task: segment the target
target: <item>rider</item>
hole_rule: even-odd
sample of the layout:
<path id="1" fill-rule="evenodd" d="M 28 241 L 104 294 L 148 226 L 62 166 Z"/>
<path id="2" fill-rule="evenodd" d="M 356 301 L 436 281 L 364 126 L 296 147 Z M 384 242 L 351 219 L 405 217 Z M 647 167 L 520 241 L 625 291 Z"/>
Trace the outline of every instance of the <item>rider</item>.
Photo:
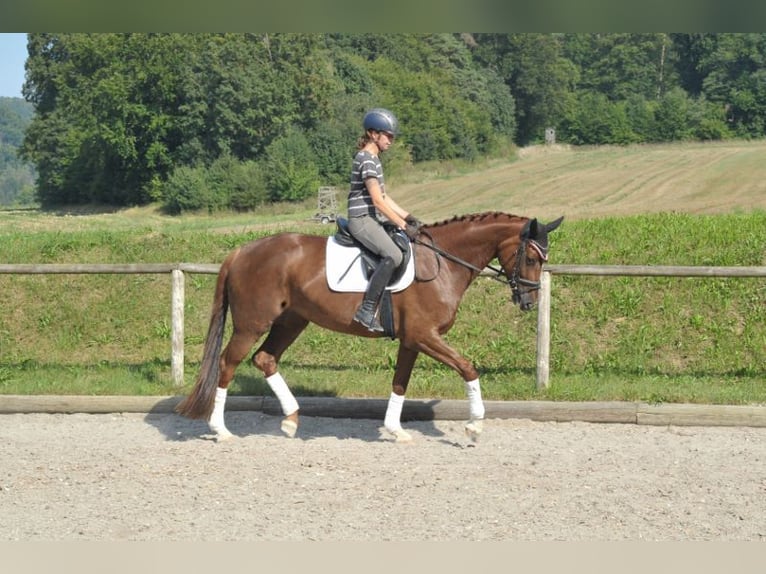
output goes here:
<path id="1" fill-rule="evenodd" d="M 364 134 L 358 140 L 357 151 L 352 164 L 348 202 L 348 225 L 350 233 L 369 250 L 380 256 L 381 260 L 370 279 L 363 301 L 357 310 L 354 319 L 372 331 L 383 332 L 376 313 L 381 297 L 394 271 L 403 261 L 402 253 L 383 227 L 383 222 L 388 222 L 405 231 L 408 238 L 413 239 L 417 236 L 421 222 L 399 206 L 386 192 L 382 165 L 379 156 L 391 146 L 398 133 L 398 122 L 391 110 L 376 108 L 367 112 L 363 119 Z"/>

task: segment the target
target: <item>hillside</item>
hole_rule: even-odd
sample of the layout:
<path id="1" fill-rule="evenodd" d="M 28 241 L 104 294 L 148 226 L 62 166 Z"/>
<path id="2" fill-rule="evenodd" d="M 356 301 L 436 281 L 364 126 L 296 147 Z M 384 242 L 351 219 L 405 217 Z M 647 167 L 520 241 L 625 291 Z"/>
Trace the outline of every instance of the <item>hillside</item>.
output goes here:
<path id="1" fill-rule="evenodd" d="M 615 147 L 609 146 L 576 148 L 561 146 L 520 148 L 512 160 L 495 160 L 472 167 L 461 167 L 448 163 L 420 165 L 407 173 L 389 178 L 390 193 L 399 203 L 428 223 L 461 214 L 497 210 L 549 220 L 564 214 L 569 222 L 584 219 L 668 212 L 696 214 L 741 213 L 766 209 L 766 141 L 739 142 L 701 143 Z M 174 229 L 216 230 L 223 233 L 294 228 L 316 212 L 316 198 L 301 205 L 281 205 L 255 213 L 204 213 L 179 217 L 164 216 L 153 206 L 101 212 L 79 208 L 62 217 L 54 213 L 0 211 L 0 223 L 11 223 L 16 230 L 57 230 L 92 229 L 106 226 L 111 229 L 149 228 L 166 231 Z M 338 190 L 339 210 L 345 212 L 345 187 Z M 330 231 L 318 225 L 309 227 L 319 233 Z"/>
<path id="2" fill-rule="evenodd" d="M 399 187 L 392 186 L 392 196 L 424 220 L 431 221 L 462 213 L 497 210 L 549 219 L 564 214 L 569 220 L 598 217 L 670 212 L 705 214 L 747 211 L 766 208 L 766 141 L 717 143 L 573 148 L 561 146 L 524 148 L 519 151 L 517 161 L 494 164 L 484 171 L 462 175 L 439 174 L 436 170 L 427 183 L 409 182 Z"/>

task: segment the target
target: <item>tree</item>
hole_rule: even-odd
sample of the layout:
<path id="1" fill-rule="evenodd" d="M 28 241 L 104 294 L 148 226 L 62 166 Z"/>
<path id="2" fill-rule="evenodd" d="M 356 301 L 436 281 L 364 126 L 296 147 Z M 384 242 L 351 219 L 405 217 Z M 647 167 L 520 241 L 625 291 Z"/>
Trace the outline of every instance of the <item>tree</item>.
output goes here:
<path id="1" fill-rule="evenodd" d="M 568 114 L 577 77 L 577 71 L 574 65 L 562 55 L 560 36 L 547 34 L 474 34 L 478 47 L 476 52 L 479 59 L 498 73 L 509 87 L 515 103 L 517 130 L 516 142 L 523 144 L 542 140 L 547 127 L 556 126 Z"/>
<path id="2" fill-rule="evenodd" d="M 626 144 L 638 142 L 640 138 L 632 130 L 624 102 L 610 102 L 605 94 L 594 92 L 584 92 L 579 95 L 577 103 L 572 109 L 571 115 L 562 122 L 563 128 L 563 139 L 577 145 L 612 144 Z"/>
<path id="3" fill-rule="evenodd" d="M 25 97 L 36 105 L 37 113 L 25 137 L 24 154 L 37 164 L 40 176 L 38 194 L 44 204 L 96 202 L 124 205 L 145 203 L 150 200 L 150 184 L 156 176 L 164 177 L 171 169 L 170 145 L 181 137 L 174 131 L 173 118 L 179 98 L 177 77 L 183 70 L 189 39 L 181 35 L 101 34 L 30 34 L 27 81 L 24 88 Z"/>
<path id="4" fill-rule="evenodd" d="M 266 151 L 265 160 L 265 177 L 271 201 L 301 201 L 315 194 L 320 184 L 319 177 L 319 171 L 314 161 L 312 149 L 307 139 L 299 129 L 292 127 L 282 136 L 270 144 Z"/>
<path id="5" fill-rule="evenodd" d="M 675 88 L 663 96 L 655 112 L 655 133 L 654 140 L 659 141 L 674 141 L 690 139 L 692 132 L 689 125 L 689 117 L 692 103 L 686 92 L 679 88 Z"/>
<path id="6" fill-rule="evenodd" d="M 707 50 L 702 53 L 697 65 L 702 77 L 702 93 L 708 101 L 724 106 L 727 111 L 727 118 L 739 135 L 747 137 L 762 137 L 766 131 L 766 34 L 718 34 L 704 42 Z"/>
<path id="7" fill-rule="evenodd" d="M 762 137 L 766 131 L 766 34 L 498 34 L 494 33 L 432 34 L 287 34 L 283 33 L 221 34 L 29 34 L 25 97 L 35 111 L 25 132 L 20 154 L 38 169 L 37 198 L 46 206 L 70 203 L 142 204 L 162 198 L 172 210 L 256 207 L 267 195 L 275 200 L 296 200 L 313 193 L 316 186 L 347 182 L 349 165 L 364 111 L 377 105 L 395 110 L 402 127 L 398 143 L 388 157 L 388 174 L 413 162 L 476 158 L 490 153 L 511 138 L 521 146 L 542 141 L 546 127 L 559 127 L 560 138 L 579 143 L 621 143 L 695 138 Z M 238 174 L 237 183 L 221 174 L 226 168 Z"/>
<path id="8" fill-rule="evenodd" d="M 658 99 L 669 89 L 678 85 L 678 76 L 675 65 L 677 59 L 670 36 L 664 33 L 632 34 L 623 33 L 619 34 L 581 34 L 567 35 L 564 40 L 563 52 L 577 64 L 579 72 L 578 90 L 583 90 L 602 93 L 612 101 L 623 101 L 635 95 L 640 95 L 647 99 Z"/>
<path id="9" fill-rule="evenodd" d="M 0 97 L 0 205 L 24 205 L 32 203 L 35 174 L 33 166 L 19 158 L 18 151 L 23 141 L 24 133 L 31 120 L 33 113 L 33 107 L 22 99 Z"/>

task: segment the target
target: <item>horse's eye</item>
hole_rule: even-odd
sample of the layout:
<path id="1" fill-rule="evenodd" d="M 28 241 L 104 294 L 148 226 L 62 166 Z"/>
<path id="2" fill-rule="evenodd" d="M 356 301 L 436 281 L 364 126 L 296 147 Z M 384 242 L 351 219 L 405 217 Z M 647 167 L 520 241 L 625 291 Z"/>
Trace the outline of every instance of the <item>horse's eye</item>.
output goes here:
<path id="1" fill-rule="evenodd" d="M 537 264 L 537 260 L 536 259 L 531 257 L 527 257 L 526 260 L 526 265 L 529 266 L 533 266 Z"/>

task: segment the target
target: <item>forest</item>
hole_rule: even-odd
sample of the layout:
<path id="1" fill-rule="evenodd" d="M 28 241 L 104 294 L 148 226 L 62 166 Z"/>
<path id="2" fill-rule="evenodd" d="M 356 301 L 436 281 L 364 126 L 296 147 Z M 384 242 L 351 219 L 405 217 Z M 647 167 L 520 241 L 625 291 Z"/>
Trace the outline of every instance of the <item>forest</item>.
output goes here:
<path id="1" fill-rule="evenodd" d="M 23 141 L 26 128 L 29 124 L 33 115 L 33 107 L 21 98 L 0 97 L 0 206 L 28 204 L 34 202 L 34 170 L 31 164 L 22 160 L 17 153 Z"/>
<path id="2" fill-rule="evenodd" d="M 169 214 L 200 210 L 254 210 L 270 202 L 299 201 L 314 196 L 319 185 L 345 185 L 363 113 L 372 106 L 388 107 L 398 116 L 402 133 L 386 157 L 387 173 L 422 162 L 464 160 L 508 154 L 515 147 L 544 142 L 546 128 L 554 128 L 557 143 L 588 145 L 763 138 L 766 126 L 766 33 L 533 34 L 459 33 L 427 34 L 287 34 L 31 33 L 29 37 L 23 98 L 33 107 L 21 142 L 7 142 L 36 173 L 33 199 L 44 207 L 85 204 L 128 206 L 160 203 Z M 5 165 L 19 161 L 2 156 Z M 12 200 L 0 191 L 0 202 Z"/>

